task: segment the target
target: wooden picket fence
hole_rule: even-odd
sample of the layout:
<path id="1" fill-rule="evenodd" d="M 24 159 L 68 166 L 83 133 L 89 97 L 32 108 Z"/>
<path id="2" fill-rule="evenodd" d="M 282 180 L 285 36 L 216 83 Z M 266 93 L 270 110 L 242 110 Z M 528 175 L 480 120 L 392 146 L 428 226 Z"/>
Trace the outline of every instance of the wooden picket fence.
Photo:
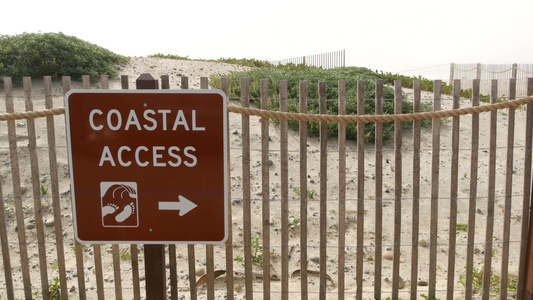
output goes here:
<path id="1" fill-rule="evenodd" d="M 471 85 L 472 79 L 480 79 L 480 93 L 486 95 L 490 94 L 491 88 L 491 81 L 497 79 L 499 83 L 498 92 L 499 97 L 506 97 L 508 93 L 509 80 L 514 77 L 516 81 L 516 95 L 519 97 L 526 95 L 527 90 L 528 78 L 533 77 L 533 64 L 483 64 L 479 63 L 465 64 L 450 63 L 450 85 L 454 80 L 459 79 L 463 82 L 463 89 L 468 89 L 472 87 Z"/>
<path id="2" fill-rule="evenodd" d="M 307 66 L 311 66 L 320 67 L 326 69 L 337 68 L 346 66 L 345 61 L 345 50 L 339 50 L 335 51 L 317 54 L 295 57 L 277 60 L 270 61 L 272 64 L 277 65 L 293 64 L 297 65 L 301 64 Z"/>
<path id="3" fill-rule="evenodd" d="M 172 299 L 331 299 L 412 298 L 471 298 L 478 293 L 484 298 L 532 297 L 525 283 L 532 275 L 527 272 L 530 216 L 533 104 L 527 103 L 527 111 L 511 108 L 444 118 L 432 118 L 432 129 L 424 128 L 417 119 L 410 130 L 402 130 L 402 121 L 375 123 L 375 143 L 365 144 L 364 123 L 357 123 L 357 142 L 346 140 L 346 123 L 338 123 L 339 138 L 327 138 L 327 122 L 319 122 L 320 138 L 307 137 L 308 121 L 299 120 L 299 132 L 291 132 L 286 119 L 273 124 L 268 117 L 231 113 L 228 132 L 231 158 L 228 174 L 230 183 L 229 238 L 224 245 L 170 245 L 166 246 L 168 297 Z M 63 138 L 64 118 L 59 110 L 56 116 L 43 113 L 41 118 L 28 118 L 15 112 L 38 112 L 61 107 L 63 95 L 73 87 L 70 78 L 65 76 L 60 87 L 45 76 L 42 89 L 32 87 L 31 78 L 24 78 L 23 92 L 13 89 L 10 78 L 4 78 L 5 111 L 0 117 L 1 134 L 0 231 L 3 276 L 0 280 L 0 299 L 54 299 L 60 294 L 61 299 L 145 299 L 143 245 L 80 245 L 73 236 L 69 183 L 61 179 L 68 175 L 66 142 Z M 384 101 L 394 101 L 396 114 L 401 113 L 402 95 L 401 82 L 394 82 L 395 99 L 383 99 L 383 80 L 376 81 L 376 99 L 364 99 L 364 82 L 358 82 L 357 95 L 347 95 L 344 81 L 338 82 L 339 99 L 326 99 L 326 84 L 319 83 L 319 99 L 307 99 L 307 81 L 300 81 L 300 99 L 288 99 L 287 81 L 281 81 L 279 100 L 268 97 L 268 80 L 263 80 L 257 106 L 267 111 L 269 101 L 280 101 L 280 111 L 287 111 L 289 101 L 298 102 L 300 113 L 306 114 L 309 101 L 319 101 L 323 115 L 327 101 L 339 101 L 339 116 L 345 115 L 347 105 L 357 105 L 359 115 L 364 115 L 364 101 L 375 101 L 376 114 L 382 114 Z M 479 80 L 473 80 L 473 99 L 460 99 L 460 82 L 454 81 L 454 94 L 449 100 L 440 93 L 440 81 L 436 81 L 432 97 L 423 99 L 418 80 L 409 99 L 414 103 L 414 113 L 420 112 L 422 103 L 430 103 L 435 111 L 480 106 Z M 240 98 L 229 98 L 232 107 L 250 107 L 249 80 L 242 78 Z M 394 127 L 394 143 L 383 143 L 384 126 Z M 515 100 L 516 81 L 510 80 L 509 100 Z M 497 82 L 493 81 L 491 104 L 498 101 Z M 221 79 L 222 91 L 229 95 L 229 80 Z M 121 76 L 122 89 L 129 89 L 129 77 Z M 85 76 L 80 88 L 91 89 L 89 77 Z M 107 77 L 102 76 L 99 89 L 109 88 Z M 168 76 L 162 76 L 161 88 L 170 88 Z M 188 88 L 188 77 L 181 77 L 181 88 Z M 528 95 L 533 95 L 533 80 L 529 78 Z M 208 88 L 208 78 L 201 78 L 201 88 Z M 525 128 L 520 136 L 515 128 Z"/>

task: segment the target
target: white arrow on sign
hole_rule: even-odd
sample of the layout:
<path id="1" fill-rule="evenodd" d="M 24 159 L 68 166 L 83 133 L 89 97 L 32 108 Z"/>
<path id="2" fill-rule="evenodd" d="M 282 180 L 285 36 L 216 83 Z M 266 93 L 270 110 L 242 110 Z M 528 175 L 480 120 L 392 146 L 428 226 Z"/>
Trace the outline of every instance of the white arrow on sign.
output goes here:
<path id="1" fill-rule="evenodd" d="M 179 210 L 179 216 L 183 216 L 184 215 L 193 209 L 197 207 L 197 205 L 192 202 L 184 197 L 183 196 L 179 196 L 179 202 L 159 202 L 159 210 Z"/>

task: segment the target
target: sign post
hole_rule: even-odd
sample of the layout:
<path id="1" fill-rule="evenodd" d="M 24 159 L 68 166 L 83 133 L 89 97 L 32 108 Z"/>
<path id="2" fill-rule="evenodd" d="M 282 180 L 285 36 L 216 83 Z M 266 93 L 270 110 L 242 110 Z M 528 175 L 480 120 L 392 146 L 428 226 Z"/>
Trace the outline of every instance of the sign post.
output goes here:
<path id="1" fill-rule="evenodd" d="M 161 244 L 145 244 L 144 247 L 145 272 L 146 288 L 146 300 L 166 299 L 166 279 L 165 256 L 165 245 Z M 136 81 L 136 89 L 158 89 L 158 80 L 153 78 L 150 74 L 141 74 L 139 78 Z"/>
<path id="2" fill-rule="evenodd" d="M 158 81 L 149 74 L 143 74 L 137 80 L 137 90 L 73 90 L 67 93 L 65 100 L 67 139 L 71 183 L 73 216 L 75 237 L 80 243 L 93 244 L 144 244 L 146 269 L 147 299 L 164 299 L 166 294 L 165 258 L 165 244 L 213 244 L 224 243 L 228 237 L 227 120 L 226 95 L 219 90 L 158 90 Z"/>

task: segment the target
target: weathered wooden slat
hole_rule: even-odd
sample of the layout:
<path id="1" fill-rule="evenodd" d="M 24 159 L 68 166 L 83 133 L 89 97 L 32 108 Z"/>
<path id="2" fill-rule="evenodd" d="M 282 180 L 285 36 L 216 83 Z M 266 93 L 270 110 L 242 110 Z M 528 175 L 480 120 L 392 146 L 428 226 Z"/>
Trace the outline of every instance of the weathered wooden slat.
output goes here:
<path id="1" fill-rule="evenodd" d="M 320 122 L 320 127 L 319 131 L 320 137 L 320 185 L 320 202 L 319 206 L 320 218 L 320 234 L 319 232 L 320 242 L 319 256 L 320 260 L 319 291 L 319 300 L 326 300 L 327 285 L 326 287 L 327 257 L 327 122 Z M 326 82 L 319 82 L 318 88 L 319 96 L 319 108 L 320 114 L 327 114 Z M 307 193 L 307 190 L 301 190 L 301 193 Z"/>
<path id="2" fill-rule="evenodd" d="M 129 76 L 127 75 L 121 75 L 121 88 L 124 89 L 129 89 Z"/>
<path id="3" fill-rule="evenodd" d="M 307 223 L 308 196 L 307 192 L 301 192 L 300 196 L 300 270 L 301 282 L 300 280 L 301 288 L 301 299 L 304 300 L 308 298 L 308 290 L 307 253 L 307 235 L 308 221 Z M 307 191 L 307 122 L 303 121 L 299 121 L 300 159 L 300 191 Z M 299 81 L 299 113 L 307 113 L 307 81 Z"/>
<path id="4" fill-rule="evenodd" d="M 168 244 L 169 267 L 170 278 L 171 300 L 178 300 L 178 279 L 177 274 L 176 245 L 174 244 Z M 170 80 L 169 75 L 161 75 L 161 89 L 170 89 Z"/>
<path id="5" fill-rule="evenodd" d="M 13 276 L 12 271 L 11 258 L 9 250 L 9 241 L 7 231 L 6 218 L 4 209 L 0 209 L 0 237 L 4 272 L 7 297 L 7 299 L 11 300 L 15 300 L 14 289 Z M 11 82 L 11 78 L 7 79 L 5 77 L 4 82 L 4 88 L 6 92 L 6 98 L 12 89 Z M 5 203 L 2 188 L 2 182 L 0 179 L 0 208 L 4 208 Z M 6 88 L 6 81 L 9 84 Z"/>
<path id="6" fill-rule="evenodd" d="M 364 152 L 365 140 L 364 123 L 358 123 L 357 126 L 357 203 L 357 245 L 356 268 L 356 278 L 357 284 L 356 299 L 361 300 L 363 296 L 363 274 L 364 268 L 363 264 L 364 258 L 364 220 L 365 208 L 364 204 L 365 180 L 365 161 Z M 357 115 L 364 115 L 364 100 L 364 81 L 357 81 Z"/>
<path id="7" fill-rule="evenodd" d="M 103 279 L 103 270 L 102 255 L 101 246 L 99 245 L 93 245 L 93 252 L 95 267 L 96 283 L 97 295 L 98 299 L 104 299 L 105 297 L 105 289 Z M 80 251 L 82 251 L 82 247 L 80 244 Z M 83 256 L 83 251 L 82 254 Z"/>
<path id="8" fill-rule="evenodd" d="M 122 282 L 121 278 L 120 257 L 120 250 L 118 244 L 112 244 L 111 248 L 113 266 L 113 270 L 115 290 L 115 298 L 118 300 L 122 300 Z M 108 75 L 100 75 L 100 89 L 105 89 L 103 90 L 109 89 L 109 84 Z"/>
<path id="9" fill-rule="evenodd" d="M 395 193 L 394 208 L 394 234 L 393 257 L 392 299 L 398 299 L 398 295 L 400 278 L 400 255 L 401 235 L 402 201 L 402 131 L 402 122 L 396 121 L 394 124 L 394 149 L 395 155 L 394 184 L 395 188 L 394 195 Z M 395 114 L 402 114 L 402 91 L 401 80 L 395 80 L 394 85 L 394 108 Z"/>
<path id="10" fill-rule="evenodd" d="M 430 238 L 429 277 L 428 284 L 429 290 L 428 295 L 430 299 L 434 299 L 436 295 L 437 253 L 438 216 L 439 179 L 440 149 L 440 139 L 441 119 L 433 119 L 432 134 L 432 168 L 431 191 L 431 209 Z M 441 110 L 441 80 L 434 80 L 434 97 L 433 110 L 436 111 Z"/>
<path id="11" fill-rule="evenodd" d="M 374 298 L 380 299 L 381 298 L 382 254 L 382 242 L 383 232 L 382 227 L 383 205 L 383 156 L 382 152 L 383 144 L 383 123 L 378 122 L 375 126 L 375 251 L 374 255 L 375 259 L 374 278 Z M 376 80 L 375 99 L 375 112 L 377 116 L 383 114 L 383 80 L 381 79 Z"/>
<path id="12" fill-rule="evenodd" d="M 196 263 L 195 254 L 195 248 L 193 244 L 188 244 L 187 246 L 188 262 L 188 267 L 190 291 L 190 298 L 196 300 L 197 298 L 196 277 L 196 268 L 195 261 Z"/>
<path id="13" fill-rule="evenodd" d="M 515 126 L 515 108 L 510 108 L 508 112 L 507 150 L 506 165 L 505 197 L 504 214 L 503 239 L 501 269 L 500 294 L 500 299 L 507 299 L 508 285 L 508 273 L 510 236 L 511 216 L 512 191 L 513 175 L 514 142 Z M 516 78 L 509 78 L 509 100 L 514 100 L 516 97 Z"/>
<path id="14" fill-rule="evenodd" d="M 105 295 L 104 291 L 105 291 L 103 276 L 102 256 L 101 245 L 95 244 L 93 246 L 93 254 L 95 265 L 95 272 L 97 288 L 97 295 L 98 299 L 104 299 Z M 82 75 L 82 89 L 91 89 L 90 82 L 90 75 Z"/>
<path id="15" fill-rule="evenodd" d="M 181 79 L 181 89 L 189 89 L 189 81 L 187 76 L 182 76 Z"/>
<path id="16" fill-rule="evenodd" d="M 168 259 L 170 278 L 170 299 L 174 300 L 178 300 L 178 275 L 176 263 L 176 244 L 168 244 Z M 161 89 L 164 90 L 170 89 L 170 75 L 161 75 Z"/>
<path id="17" fill-rule="evenodd" d="M 459 141 L 460 119 L 458 116 L 452 118 L 452 148 L 451 167 L 450 190 L 450 206 L 449 229 L 448 267 L 447 286 L 447 299 L 454 299 L 455 269 L 457 220 L 458 183 L 459 157 Z M 455 80 L 453 86 L 453 109 L 459 109 L 459 105 L 461 89 L 461 84 L 460 80 Z"/>
<path id="18" fill-rule="evenodd" d="M 114 274 L 115 290 L 115 299 L 120 300 L 123 298 L 122 293 L 121 266 L 120 268 L 120 249 L 118 244 L 112 244 L 112 248 L 113 270 Z"/>
<path id="19" fill-rule="evenodd" d="M 85 89 L 91 89 L 90 76 L 88 75 L 82 75 L 82 88 Z"/>
<path id="20" fill-rule="evenodd" d="M 43 217 L 42 216 L 41 193 L 41 187 L 38 158 L 35 125 L 35 119 L 27 119 L 28 146 L 30 161 L 31 177 L 32 191 L 33 197 L 35 222 L 37 235 L 40 272 L 42 293 L 43 299 L 49 299 L 49 289 L 47 265 L 45 242 Z M 25 97 L 25 107 L 26 111 L 33 111 L 32 88 L 31 77 L 23 77 L 23 85 Z"/>
<path id="21" fill-rule="evenodd" d="M 533 134 L 532 130 L 526 130 L 525 145 L 524 170 L 524 175 L 522 209 L 521 240 L 524 241 L 528 240 L 528 234 L 531 222 L 529 212 L 531 193 L 531 179 L 532 157 L 532 146 Z M 520 255 L 519 272 L 517 288 L 517 299 L 523 299 L 526 291 L 526 269 L 533 269 L 533 260 L 530 258 L 528 263 L 528 243 L 522 242 L 520 248 Z M 526 128 L 533 128 L 533 104 L 528 104 L 527 107 L 526 124 Z M 533 95 L 533 78 L 528 78 L 527 89 L 527 95 Z M 533 288 L 530 288 L 529 292 L 533 295 Z M 531 279 L 533 278 L 530 273 Z"/>
<path id="22" fill-rule="evenodd" d="M 338 134 L 339 170 L 339 177 L 338 181 L 339 187 L 338 193 L 339 195 L 338 216 L 339 226 L 338 230 L 339 234 L 338 243 L 338 264 L 337 268 L 338 276 L 338 299 L 343 300 L 345 297 L 345 273 L 344 271 L 346 266 L 345 258 L 346 236 L 346 123 L 338 123 Z M 346 84 L 345 80 L 338 80 L 338 115 L 346 115 Z"/>
<path id="23" fill-rule="evenodd" d="M 207 285 L 207 298 L 210 300 L 216 299 L 215 298 L 214 273 L 214 247 L 211 243 L 211 245 L 206 245 L 206 263 Z"/>
<path id="24" fill-rule="evenodd" d="M 412 218 L 413 218 L 411 230 L 411 283 L 411 300 L 417 299 L 417 284 L 413 284 L 418 281 L 418 235 L 420 231 L 420 129 L 421 121 L 414 121 L 413 124 L 413 197 Z M 413 113 L 420 112 L 421 104 L 421 95 L 420 80 L 415 80 L 413 83 Z"/>
<path id="25" fill-rule="evenodd" d="M 465 288 L 465 299 L 472 300 L 473 268 L 473 263 L 475 235 L 476 213 L 477 184 L 478 164 L 479 152 L 478 154 L 479 140 L 479 114 L 473 114 L 472 117 L 471 153 L 470 188 L 469 201 L 468 224 L 467 250 L 466 263 Z M 480 102 L 480 79 L 473 79 L 472 98 L 472 107 L 479 106 Z"/>
<path id="26" fill-rule="evenodd" d="M 132 270 L 132 276 L 133 294 L 134 300 L 140 300 L 140 278 L 139 273 L 138 252 L 138 248 L 137 244 L 130 244 L 130 251 Z M 121 89 L 129 89 L 129 79 L 128 75 L 121 75 Z"/>
<path id="27" fill-rule="evenodd" d="M 5 219 L 5 214 L 4 209 L 0 209 L 0 237 L 2 253 L 2 266 L 4 270 L 5 280 L 5 286 L 7 295 L 7 299 L 11 300 L 15 299 L 14 293 L 13 278 L 11 268 L 11 261 L 9 251 L 9 243 Z M 0 207 L 4 208 L 4 201 L 2 189 L 2 184 L 0 180 Z"/>
<path id="28" fill-rule="evenodd" d="M 63 235 L 58 233 L 62 232 L 62 224 L 61 209 L 59 191 L 59 184 L 57 162 L 57 157 L 55 135 L 55 124 L 53 116 L 46 116 L 47 132 L 48 149 L 49 157 L 49 168 L 52 200 L 52 204 L 54 217 L 54 223 L 56 247 L 60 289 L 62 299 L 68 299 L 68 289 L 66 275 L 66 270 L 64 248 Z M 45 96 L 45 107 L 49 109 L 53 108 L 52 81 L 50 76 L 45 76 L 43 80 Z"/>
<path id="29" fill-rule="evenodd" d="M 138 251 L 138 247 L 136 244 L 132 244 L 131 243 L 130 248 L 132 270 L 132 272 L 133 292 L 134 300 L 140 300 L 140 279 L 139 272 Z"/>
<path id="30" fill-rule="evenodd" d="M 107 89 L 105 90 L 109 89 L 109 80 L 108 75 L 101 75 L 100 78 L 100 89 Z"/>
<path id="31" fill-rule="evenodd" d="M 281 255 L 281 296 L 282 300 L 289 300 L 289 217 L 289 183 L 288 146 L 288 121 L 284 120 L 280 120 L 280 173 L 281 195 Z M 288 111 L 288 80 L 280 80 L 280 111 L 284 112 Z"/>
<path id="32" fill-rule="evenodd" d="M 206 263 L 207 285 L 207 295 L 208 299 L 213 300 L 215 297 L 214 274 L 214 245 L 208 244 L 206 247 Z M 208 82 L 208 77 L 200 77 L 200 89 L 209 89 Z"/>
<path id="33" fill-rule="evenodd" d="M 226 259 L 226 286 L 227 292 L 226 294 L 227 300 L 234 300 L 234 291 L 233 268 L 233 245 L 232 230 L 232 226 L 228 226 L 228 238 L 225 245 Z M 229 82 L 228 78 L 221 78 L 221 89 L 225 94 L 228 100 L 230 96 L 230 92 Z M 231 195 L 231 168 L 228 168 L 227 172 L 228 180 L 228 198 L 230 202 L 232 198 Z M 232 221 L 232 213 L 231 204 L 228 207 L 228 220 L 229 224 L 233 224 Z M 229 149 L 228 154 L 228 166 L 232 165 L 231 164 L 231 149 Z M 230 132 L 229 128 L 230 124 L 229 119 L 229 111 L 227 115 L 228 119 L 227 126 L 227 131 Z M 227 144 L 230 145 L 230 138 L 228 134 Z"/>
<path id="34" fill-rule="evenodd" d="M 177 253 L 176 252 L 176 245 L 174 244 L 170 244 L 168 249 L 169 265 L 170 280 L 171 298 L 173 300 L 177 300 L 178 298 L 178 293 L 177 270 L 176 266 L 177 262 L 176 257 Z"/>
<path id="35" fill-rule="evenodd" d="M 490 112 L 490 121 L 489 162 L 487 210 L 486 225 L 484 266 L 483 269 L 484 274 L 491 274 L 492 270 L 492 254 L 493 244 L 492 246 L 494 227 L 494 211 L 496 182 L 496 153 L 497 131 L 497 111 Z M 483 276 L 483 288 L 482 299 L 487 300 L 490 298 L 490 291 L 491 289 L 490 284 L 491 276 Z M 498 101 L 497 86 L 498 88 L 497 80 L 491 80 L 491 103 L 495 103 Z"/>
<path id="36" fill-rule="evenodd" d="M 161 75 L 161 89 L 170 89 L 170 76 L 168 75 Z"/>
<path id="37" fill-rule="evenodd" d="M 188 261 L 188 270 L 190 290 L 190 296 L 191 300 L 196 300 L 197 298 L 196 278 L 195 251 L 195 247 L 192 243 L 187 245 Z M 181 76 L 181 89 L 189 89 L 189 78 L 186 76 Z"/>
<path id="38" fill-rule="evenodd" d="M 418 249 L 420 210 L 420 157 L 421 135 L 421 121 L 413 121 L 413 153 L 412 188 L 413 201 L 412 205 L 411 252 L 411 275 L 410 296 L 412 300 L 417 299 L 417 289 L 418 275 L 418 267 L 419 253 Z M 413 113 L 421 112 L 421 81 L 416 79 L 413 83 L 414 94 L 413 92 Z"/>
<path id="39" fill-rule="evenodd" d="M 243 185 L 243 233 L 244 237 L 243 241 L 244 245 L 245 273 L 245 281 L 246 299 L 253 299 L 252 262 L 251 241 L 251 189 L 250 176 L 246 176 L 250 173 L 250 120 L 249 116 L 244 115 L 241 117 L 242 127 L 242 163 Z M 248 78 L 241 78 L 241 105 L 244 107 L 249 107 L 250 103 L 249 80 Z"/>
<path id="40" fill-rule="evenodd" d="M 14 121 L 7 120 L 8 132 L 8 138 L 10 150 L 10 158 L 14 201 L 17 226 L 17 233 L 19 245 L 19 253 L 21 261 L 21 268 L 23 280 L 24 295 L 26 299 L 32 299 L 32 292 L 27 248 L 22 199 L 21 185 L 19 163 L 17 148 L 16 125 Z M 4 80 L 4 88 L 6 96 L 6 113 L 14 113 L 13 88 L 11 78 L 6 77 Z"/>
<path id="41" fill-rule="evenodd" d="M 265 117 L 261 117 L 261 149 L 262 191 L 262 223 L 263 245 L 263 273 L 264 277 L 263 282 L 263 298 L 266 300 L 270 300 L 270 267 L 270 198 L 269 161 L 269 118 Z M 261 104 L 261 108 L 265 110 L 269 110 L 268 103 L 269 96 L 268 93 L 268 79 L 261 79 L 260 84 Z"/>
<path id="42" fill-rule="evenodd" d="M 85 278 L 84 269 L 83 250 L 82 246 L 79 242 L 75 240 L 74 243 L 76 260 L 76 264 L 78 277 L 78 293 L 80 299 L 87 299 L 86 295 Z M 63 95 L 64 95 L 71 90 L 71 80 L 70 76 L 62 76 L 62 85 Z"/>

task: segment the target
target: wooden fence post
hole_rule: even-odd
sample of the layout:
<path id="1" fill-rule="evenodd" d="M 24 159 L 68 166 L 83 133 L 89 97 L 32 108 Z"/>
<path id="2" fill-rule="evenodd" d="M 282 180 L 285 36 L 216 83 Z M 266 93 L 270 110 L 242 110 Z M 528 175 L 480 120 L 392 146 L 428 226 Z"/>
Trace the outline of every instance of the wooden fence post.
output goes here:
<path id="1" fill-rule="evenodd" d="M 512 66 L 512 73 L 511 78 L 515 78 L 516 80 L 517 76 L 517 70 L 518 66 L 515 62 Z"/>
<path id="2" fill-rule="evenodd" d="M 532 244 L 533 236 L 533 224 L 532 220 L 533 216 L 533 210 L 530 210 L 529 234 L 527 243 L 528 243 L 526 271 L 525 276 L 525 281 L 524 279 L 525 284 L 523 288 L 524 290 L 524 299 L 531 300 L 533 299 L 533 248 Z"/>
<path id="3" fill-rule="evenodd" d="M 160 244 L 145 244 L 144 247 L 145 269 L 146 287 L 146 299 L 149 300 L 166 299 L 166 291 L 165 246 Z M 153 76 L 147 73 L 145 73 L 140 75 L 136 82 L 137 89 L 159 89 L 159 84 L 158 80 L 153 78 Z"/>
<path id="4" fill-rule="evenodd" d="M 527 243 L 526 266 L 524 283 L 523 290 L 523 299 L 533 300 L 533 210 L 530 210 L 529 223 L 529 231 Z M 528 87 L 527 92 L 528 96 L 533 94 L 533 78 L 528 78 Z M 528 104 L 528 114 L 530 113 L 529 110 L 530 108 Z M 527 130 L 533 130 L 530 126 Z M 532 147 L 529 143 L 526 147 Z M 532 202 L 530 200 L 530 208 Z M 531 200 L 533 201 L 533 196 Z"/>
<path id="5" fill-rule="evenodd" d="M 450 75 L 448 84 L 451 85 L 453 85 L 454 75 L 455 65 L 456 64 L 452 63 L 450 65 Z"/>

